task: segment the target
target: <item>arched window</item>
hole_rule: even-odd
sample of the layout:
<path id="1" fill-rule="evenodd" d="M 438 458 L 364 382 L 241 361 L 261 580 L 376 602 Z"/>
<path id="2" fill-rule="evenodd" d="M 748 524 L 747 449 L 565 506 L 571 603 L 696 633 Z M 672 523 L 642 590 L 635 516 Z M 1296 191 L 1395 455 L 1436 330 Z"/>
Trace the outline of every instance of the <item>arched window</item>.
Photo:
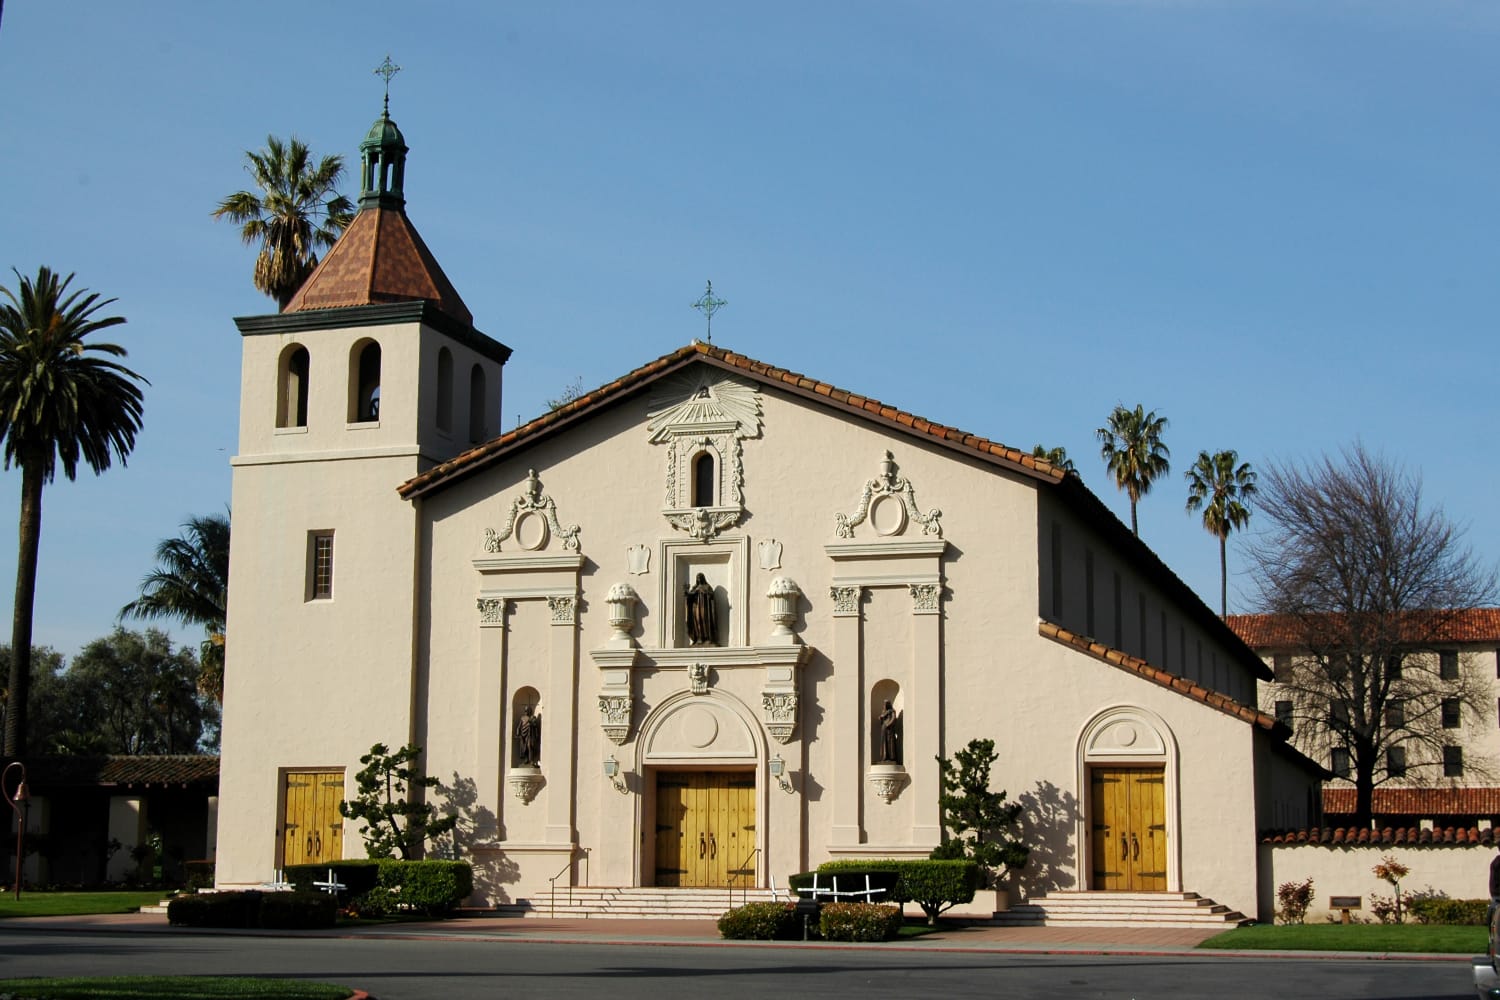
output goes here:
<path id="1" fill-rule="evenodd" d="M 292 345 L 283 351 L 279 365 L 276 426 L 282 428 L 307 426 L 308 398 L 308 381 L 310 362 L 308 351 L 300 345 Z"/>
<path id="2" fill-rule="evenodd" d="M 485 419 L 486 391 L 486 382 L 484 372 L 480 365 L 476 364 L 471 368 L 469 383 L 469 439 L 472 444 L 486 440 L 488 436 Z"/>
<path id="3" fill-rule="evenodd" d="M 445 346 L 438 351 L 437 368 L 436 409 L 436 425 L 439 430 L 446 432 L 451 430 L 453 401 L 453 361 L 451 353 Z"/>
<path id="4" fill-rule="evenodd" d="M 372 422 L 379 420 L 381 383 L 381 352 L 379 344 L 374 341 L 363 341 L 354 347 L 351 356 L 351 393 L 349 418 L 351 422 Z"/>
<path id="5" fill-rule="evenodd" d="M 717 481 L 714 458 L 710 452 L 702 452 L 693 460 L 693 507 L 709 507 L 716 506 L 717 496 Z"/>

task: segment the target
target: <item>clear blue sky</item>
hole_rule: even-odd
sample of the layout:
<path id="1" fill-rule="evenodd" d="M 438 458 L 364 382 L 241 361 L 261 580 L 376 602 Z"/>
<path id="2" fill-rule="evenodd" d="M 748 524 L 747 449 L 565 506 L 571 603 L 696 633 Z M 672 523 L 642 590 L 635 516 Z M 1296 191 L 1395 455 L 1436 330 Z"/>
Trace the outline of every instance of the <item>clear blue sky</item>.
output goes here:
<path id="1" fill-rule="evenodd" d="M 236 434 L 240 340 L 231 318 L 274 311 L 250 284 L 253 252 L 209 213 L 221 196 L 247 185 L 242 152 L 289 133 L 351 161 L 381 102 L 375 67 L 388 52 L 405 70 L 392 81 L 391 112 L 408 139 L 407 210 L 486 332 L 514 348 L 505 383 L 506 423 L 535 416 L 575 376 L 590 389 L 703 333 L 693 302 L 707 278 L 730 304 L 715 320 L 714 342 L 1018 447 L 1065 445 L 1089 485 L 1127 520 L 1128 503 L 1105 479 L 1092 434 L 1118 401 L 1167 415 L 1174 470 L 1141 505 L 1142 535 L 1212 607 L 1217 605 L 1217 546 L 1184 507 L 1183 473 L 1200 449 L 1234 448 L 1255 465 L 1316 456 L 1357 439 L 1414 469 L 1489 565 L 1500 557 L 1492 512 L 1500 492 L 1495 393 L 1500 164 L 1500 5 L 1487 2 L 1125 0 L 1005 2 L 511 3 L 136 3 L 9 0 L 0 32 L 0 277 L 47 264 L 112 297 L 129 325 L 110 331 L 150 381 L 143 434 L 127 468 L 52 485 L 46 493 L 35 639 L 70 653 L 107 630 L 152 563 L 152 547 L 189 516 L 226 507 Z M 0 526 L 15 524 L 20 474 L 0 474 Z M 1231 610 L 1245 610 L 1244 560 L 1231 552 Z M 0 531 L 0 580 L 13 580 L 15 533 Z"/>

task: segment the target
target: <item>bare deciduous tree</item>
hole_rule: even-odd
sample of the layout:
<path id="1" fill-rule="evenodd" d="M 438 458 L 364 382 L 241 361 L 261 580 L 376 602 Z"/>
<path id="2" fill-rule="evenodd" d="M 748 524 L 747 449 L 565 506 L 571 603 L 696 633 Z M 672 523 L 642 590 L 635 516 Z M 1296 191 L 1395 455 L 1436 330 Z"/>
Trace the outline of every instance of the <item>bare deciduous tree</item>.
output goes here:
<path id="1" fill-rule="evenodd" d="M 1440 506 L 1424 505 L 1420 477 L 1355 443 L 1337 455 L 1302 464 L 1271 465 L 1262 478 L 1259 499 L 1266 526 L 1250 549 L 1261 611 L 1272 615 L 1292 654 L 1276 680 L 1293 702 L 1294 740 L 1303 751 L 1326 763 L 1335 748 L 1345 749 L 1356 792 L 1355 823 L 1371 821 L 1374 786 L 1391 778 L 1388 751 L 1395 746 L 1416 751 L 1408 763 L 1415 776 L 1443 775 L 1443 750 L 1462 731 L 1451 726 L 1455 702 L 1462 715 L 1488 711 L 1490 682 L 1481 671 L 1461 668 L 1445 679 L 1436 652 L 1452 641 L 1454 620 L 1464 609 L 1496 602 L 1496 572 L 1481 566 L 1463 539 L 1463 529 L 1447 519 Z M 1492 763 L 1476 757 L 1464 763 L 1471 776 L 1488 774 Z"/>

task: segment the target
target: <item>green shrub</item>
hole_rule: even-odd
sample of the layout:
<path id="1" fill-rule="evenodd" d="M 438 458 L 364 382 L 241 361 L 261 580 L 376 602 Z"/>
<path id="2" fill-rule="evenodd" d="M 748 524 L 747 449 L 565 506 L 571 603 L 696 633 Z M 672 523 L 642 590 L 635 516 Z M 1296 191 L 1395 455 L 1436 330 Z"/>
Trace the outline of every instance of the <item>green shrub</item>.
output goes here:
<path id="1" fill-rule="evenodd" d="M 389 892 L 395 905 L 416 910 L 431 916 L 445 915 L 471 895 L 473 886 L 472 866 L 468 862 L 439 860 L 406 861 L 383 859 L 378 862 L 378 887 Z"/>
<path id="2" fill-rule="evenodd" d="M 1482 899 L 1416 898 L 1409 901 L 1408 907 L 1420 923 L 1450 925 L 1484 925 L 1490 901 Z"/>
<path id="3" fill-rule="evenodd" d="M 792 905 L 776 902 L 754 902 L 726 912 L 719 918 L 717 926 L 723 938 L 741 940 L 786 940 L 798 937 L 798 923 Z"/>
<path id="4" fill-rule="evenodd" d="M 190 890 L 194 890 L 212 888 L 215 880 L 215 862 L 206 860 L 192 860 L 184 862 L 185 882 L 185 887 Z"/>
<path id="5" fill-rule="evenodd" d="M 824 940 L 837 941 L 864 942 L 891 940 L 896 937 L 902 922 L 900 906 L 865 903 L 826 903 L 821 909 L 819 931 Z"/>
<path id="6" fill-rule="evenodd" d="M 168 923 L 179 926 L 226 928 L 248 928 L 257 926 L 257 917 L 262 893 L 257 891 L 179 895 L 168 902 Z"/>
<path id="7" fill-rule="evenodd" d="M 938 860 L 926 859 L 904 860 L 859 860 L 828 861 L 818 867 L 817 873 L 820 877 L 826 873 L 896 873 L 898 878 L 893 890 L 886 899 L 897 904 L 913 902 L 919 905 L 931 923 L 935 923 L 937 916 L 955 904 L 971 902 L 982 880 L 980 865 L 971 860 Z M 788 879 L 793 890 L 811 886 L 813 873 L 800 873 Z"/>
<path id="8" fill-rule="evenodd" d="M 313 883 L 328 882 L 331 870 L 333 879 L 346 887 L 338 893 L 339 903 L 346 903 L 367 893 L 378 884 L 380 861 L 373 859 L 350 859 L 316 864 L 291 865 L 284 870 L 284 878 L 298 891 L 322 891 Z"/>
<path id="9" fill-rule="evenodd" d="M 334 894 L 298 892 L 266 893 L 259 901 L 258 926 L 267 929 L 309 929 L 334 927 L 339 906 Z"/>

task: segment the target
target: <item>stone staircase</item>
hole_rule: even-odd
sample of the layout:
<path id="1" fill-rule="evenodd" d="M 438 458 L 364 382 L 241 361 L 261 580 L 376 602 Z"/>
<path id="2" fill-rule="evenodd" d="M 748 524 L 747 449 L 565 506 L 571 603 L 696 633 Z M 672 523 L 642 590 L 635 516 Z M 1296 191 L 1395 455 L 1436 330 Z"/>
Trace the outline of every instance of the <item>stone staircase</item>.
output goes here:
<path id="1" fill-rule="evenodd" d="M 1134 926 L 1165 928 L 1232 928 L 1250 922 L 1243 914 L 1191 892 L 1057 892 L 1014 905 L 1009 910 L 996 913 L 994 923 L 1003 926 Z"/>
<path id="2" fill-rule="evenodd" d="M 750 902 L 770 901 L 773 897 L 772 890 L 761 888 L 702 888 L 558 886 L 555 895 L 545 888 L 534 894 L 496 907 L 494 912 L 501 916 L 514 917 L 621 919 L 716 919 L 729 909 Z"/>

